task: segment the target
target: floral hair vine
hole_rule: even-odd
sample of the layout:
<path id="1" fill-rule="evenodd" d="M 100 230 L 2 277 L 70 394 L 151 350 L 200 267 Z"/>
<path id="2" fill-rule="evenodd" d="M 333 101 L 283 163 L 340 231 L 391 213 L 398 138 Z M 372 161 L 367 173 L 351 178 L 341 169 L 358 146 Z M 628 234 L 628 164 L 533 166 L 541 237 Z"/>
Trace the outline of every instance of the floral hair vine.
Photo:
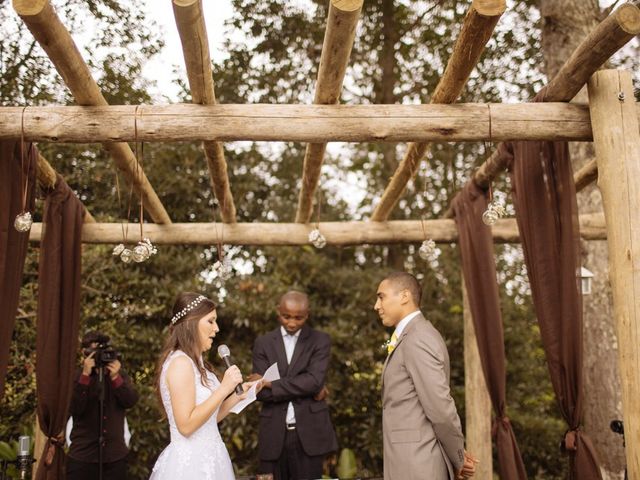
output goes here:
<path id="1" fill-rule="evenodd" d="M 181 310 L 175 314 L 171 320 L 171 325 L 173 325 L 182 318 L 189 312 L 199 305 L 202 301 L 208 298 L 202 295 L 200 295 L 197 297 Z"/>

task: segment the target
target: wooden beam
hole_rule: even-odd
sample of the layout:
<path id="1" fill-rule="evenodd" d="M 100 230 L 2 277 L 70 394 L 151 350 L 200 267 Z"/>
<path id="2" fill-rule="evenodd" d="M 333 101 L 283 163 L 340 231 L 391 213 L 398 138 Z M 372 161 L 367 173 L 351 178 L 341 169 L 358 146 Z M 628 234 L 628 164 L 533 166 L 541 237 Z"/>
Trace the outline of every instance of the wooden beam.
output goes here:
<path id="1" fill-rule="evenodd" d="M 215 95 L 207 33 L 202 10 L 202 0 L 173 0 L 173 10 L 182 45 L 193 104 L 213 105 L 217 103 Z M 202 143 L 209 170 L 211 186 L 215 197 L 219 201 L 221 216 L 224 222 L 231 223 L 236 222 L 236 210 L 230 187 L 223 145 L 215 140 Z"/>
<path id="2" fill-rule="evenodd" d="M 498 21 L 507 6 L 505 0 L 474 0 L 468 11 L 464 21 L 463 26 L 445 70 L 431 98 L 431 103 L 438 104 L 447 104 L 455 102 L 464 88 L 469 76 L 476 65 Z M 429 147 L 429 143 L 410 143 L 403 158 L 392 177 L 372 215 L 372 221 L 382 221 L 386 220 L 404 192 L 409 181 L 415 177 L 421 160 Z"/>
<path id="3" fill-rule="evenodd" d="M 309 244 L 308 235 L 315 225 L 295 223 L 238 223 L 234 224 L 212 223 L 175 223 L 170 225 L 145 224 L 145 236 L 149 237 L 154 244 L 209 245 L 219 243 L 243 245 L 275 245 L 288 246 Z M 355 222 L 328 222 L 320 223 L 320 230 L 330 245 L 387 244 L 398 243 L 418 243 L 425 239 L 421 221 Z M 97 244 L 114 244 L 122 242 L 122 225 L 118 223 L 97 223 L 83 227 L 82 242 Z M 437 242 L 444 243 L 456 242 L 458 234 L 454 221 L 449 219 L 425 221 L 425 228 L 428 236 Z M 604 217 L 600 214 L 580 215 L 581 235 L 586 240 L 600 240 L 605 238 Z M 519 236 L 515 219 L 501 219 L 492 229 L 496 243 L 518 243 Z M 139 224 L 130 224 L 125 230 L 129 232 L 128 241 L 134 243 L 139 240 Z M 41 224 L 34 224 L 31 230 L 30 240 L 37 243 L 40 238 Z"/>
<path id="4" fill-rule="evenodd" d="M 314 100 L 314 104 L 338 104 L 343 82 L 354 40 L 363 0 L 331 0 L 319 69 Z M 313 208 L 313 200 L 320 176 L 323 159 L 326 148 L 326 143 L 309 143 L 306 148 L 304 160 L 302 181 L 295 221 L 299 223 L 306 223 L 311 219 Z"/>
<path id="5" fill-rule="evenodd" d="M 622 405 L 626 446 L 625 450 L 628 479 L 640 479 L 640 241 L 640 216 L 637 209 L 640 204 L 640 141 L 639 124 L 633 103 L 634 90 L 630 73 L 625 71 L 605 70 L 596 73 L 587 84 L 594 132 L 594 144 L 598 169 L 598 185 L 602 194 L 608 238 L 609 266 L 609 277 L 612 289 L 622 390 Z"/>
<path id="6" fill-rule="evenodd" d="M 576 192 L 580 191 L 593 182 L 598 179 L 598 174 L 597 161 L 593 159 L 585 165 L 579 170 L 574 175 L 574 180 L 576 188 Z"/>
<path id="7" fill-rule="evenodd" d="M 176 104 L 160 106 L 139 106 L 137 117 L 137 135 L 139 141 L 153 142 L 209 140 L 296 141 L 347 141 L 351 142 L 424 140 L 441 142 L 488 140 L 491 126 L 491 139 L 516 140 L 572 140 L 587 141 L 592 139 L 588 105 L 561 103 L 525 103 L 519 104 L 389 105 L 211 105 Z M 135 137 L 134 128 L 135 105 L 93 107 L 61 106 L 27 107 L 24 112 L 25 140 L 32 141 L 78 143 L 132 141 Z M 20 139 L 22 107 L 0 107 L 0 139 Z M 635 109 L 640 116 L 640 103 Z"/>
<path id="8" fill-rule="evenodd" d="M 37 175 L 38 183 L 43 190 L 47 190 L 52 188 L 55 186 L 57 178 L 57 173 L 55 170 L 41 153 L 38 151 L 38 155 L 37 168 L 38 166 Z M 85 207 L 85 214 L 84 223 L 95 223 L 95 219 Z"/>
<path id="9" fill-rule="evenodd" d="M 473 479 L 478 480 L 493 480 L 491 422 L 492 424 L 492 404 L 487 388 L 482 367 L 473 320 L 464 279 L 461 282 L 463 299 L 464 347 L 465 412 L 466 440 L 466 449 L 479 461 Z"/>
<path id="10" fill-rule="evenodd" d="M 13 0 L 13 7 L 49 57 L 75 98 L 77 103 L 81 105 L 94 105 L 99 106 L 108 105 L 69 33 L 60 20 L 48 0 Z M 122 171 L 129 182 L 133 183 L 135 191 L 144 198 L 144 206 L 153 220 L 158 223 L 171 223 L 170 218 L 137 161 L 130 147 L 125 144 L 105 144 L 105 148 L 111 155 L 118 169 Z"/>
<path id="11" fill-rule="evenodd" d="M 540 91 L 536 97 L 544 102 L 568 102 L 576 95 L 594 73 L 616 52 L 623 46 L 640 33 L 640 8 L 630 3 L 625 3 L 619 7 L 603 21 L 583 40 L 550 83 Z M 486 189 L 493 179 L 506 168 L 507 158 L 501 155 L 498 148 L 476 171 L 469 180 Z M 449 218 L 454 214 L 450 208 L 445 212 L 445 217 Z"/>

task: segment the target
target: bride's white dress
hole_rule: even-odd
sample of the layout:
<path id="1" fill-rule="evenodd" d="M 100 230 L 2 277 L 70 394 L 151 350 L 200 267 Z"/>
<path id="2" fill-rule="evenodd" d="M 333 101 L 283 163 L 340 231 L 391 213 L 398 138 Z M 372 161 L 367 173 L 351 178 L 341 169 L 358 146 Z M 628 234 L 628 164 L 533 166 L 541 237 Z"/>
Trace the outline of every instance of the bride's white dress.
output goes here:
<path id="1" fill-rule="evenodd" d="M 166 374 L 171 361 L 179 356 L 189 357 L 182 351 L 176 350 L 169 355 L 163 365 L 160 378 L 160 392 L 170 427 L 171 442 L 160 455 L 153 469 L 150 480 L 234 480 L 235 476 L 229 455 L 218 430 L 217 419 L 218 410 L 196 431 L 188 437 L 181 435 L 176 426 L 170 399 L 170 394 L 166 381 Z M 201 376 L 194 362 L 189 359 L 193 365 L 195 377 L 196 405 L 203 402 L 221 385 L 213 373 L 207 372 L 210 388 L 203 386 L 201 382 Z"/>

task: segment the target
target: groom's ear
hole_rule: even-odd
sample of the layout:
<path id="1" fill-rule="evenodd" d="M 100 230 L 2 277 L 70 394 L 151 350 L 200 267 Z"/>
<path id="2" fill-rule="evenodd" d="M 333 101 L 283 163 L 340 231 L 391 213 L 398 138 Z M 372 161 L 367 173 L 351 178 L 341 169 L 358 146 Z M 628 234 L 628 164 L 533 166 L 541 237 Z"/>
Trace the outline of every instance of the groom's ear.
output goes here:
<path id="1" fill-rule="evenodd" d="M 402 289 L 400 293 L 400 302 L 403 306 L 413 300 L 410 292 L 408 289 Z"/>

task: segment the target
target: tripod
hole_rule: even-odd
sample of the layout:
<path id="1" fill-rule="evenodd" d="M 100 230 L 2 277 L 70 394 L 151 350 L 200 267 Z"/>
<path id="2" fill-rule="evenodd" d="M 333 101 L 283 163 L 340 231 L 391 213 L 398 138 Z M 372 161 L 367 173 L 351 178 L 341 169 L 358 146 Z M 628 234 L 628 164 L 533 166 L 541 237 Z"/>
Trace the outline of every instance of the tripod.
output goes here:
<path id="1" fill-rule="evenodd" d="M 104 438 L 104 427 L 103 423 L 104 415 L 104 401 L 105 397 L 104 374 L 104 365 L 96 366 L 98 373 L 98 389 L 99 411 L 99 435 L 98 439 L 99 459 L 98 466 L 99 476 L 99 480 L 103 480 L 103 448 L 105 439 Z"/>

